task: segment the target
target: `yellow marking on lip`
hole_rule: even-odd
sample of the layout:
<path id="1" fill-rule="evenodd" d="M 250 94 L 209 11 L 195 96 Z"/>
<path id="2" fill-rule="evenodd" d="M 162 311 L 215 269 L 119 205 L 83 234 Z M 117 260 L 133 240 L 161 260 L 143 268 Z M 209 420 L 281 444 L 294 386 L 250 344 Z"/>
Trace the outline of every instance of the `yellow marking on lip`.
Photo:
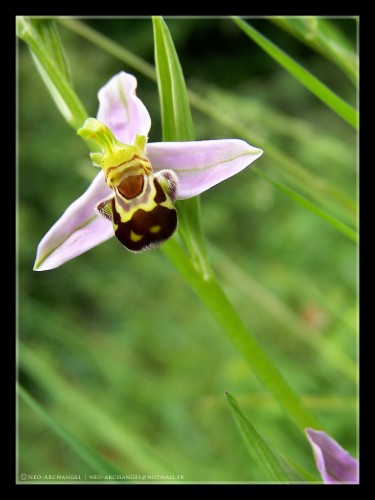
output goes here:
<path id="1" fill-rule="evenodd" d="M 130 232 L 130 237 L 131 241 L 136 242 L 140 241 L 143 237 L 143 235 L 140 235 L 136 234 L 132 229 Z"/>
<path id="2" fill-rule="evenodd" d="M 161 226 L 159 225 L 154 225 L 149 228 L 149 232 L 154 234 L 158 233 L 161 229 Z"/>

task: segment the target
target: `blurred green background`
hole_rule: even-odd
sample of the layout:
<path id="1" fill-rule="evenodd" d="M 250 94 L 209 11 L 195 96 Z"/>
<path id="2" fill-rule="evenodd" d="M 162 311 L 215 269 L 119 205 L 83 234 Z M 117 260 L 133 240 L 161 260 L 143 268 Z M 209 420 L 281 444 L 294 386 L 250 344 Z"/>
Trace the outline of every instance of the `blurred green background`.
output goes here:
<path id="1" fill-rule="evenodd" d="M 128 474 L 159 474 L 167 471 L 183 475 L 186 481 L 239 482 L 262 481 L 240 438 L 222 393 L 229 389 L 262 434 L 297 463 L 317 477 L 310 446 L 261 387 L 254 374 L 159 249 L 136 255 L 126 252 L 114 238 L 54 270 L 40 273 L 32 270 L 38 242 L 67 207 L 85 190 L 97 172 L 91 164 L 85 143 L 73 133 L 55 107 L 23 42 L 18 43 L 18 134 L 19 376 L 20 382 L 50 416 L 81 441 Z M 320 218 L 306 210 L 249 168 L 202 195 L 203 226 L 210 256 L 225 291 L 252 332 L 291 385 L 323 422 L 325 430 L 356 456 L 357 417 L 355 368 L 357 339 L 357 245 Z M 267 143 L 289 157 L 311 176 L 317 186 L 298 180 L 301 189 L 311 189 L 311 199 L 318 199 L 328 184 L 355 205 L 357 185 L 357 151 L 355 131 L 306 90 L 240 31 L 229 18 L 167 19 L 188 85 L 225 117 L 231 116 L 247 133 L 264 142 L 249 141 L 265 150 L 256 167 L 301 193 L 290 172 L 267 152 Z M 153 118 L 149 141 L 161 141 L 160 109 L 156 84 L 63 26 L 59 26 L 77 92 L 91 116 L 97 115 L 97 91 L 121 69 L 133 73 L 138 80 L 138 93 Z M 92 474 L 96 472 L 22 400 L 18 408 L 18 472 L 32 474 Z M 252 19 L 252 24 L 354 106 L 356 102 L 356 89 L 340 69 L 266 19 Z M 151 19 L 95 19 L 83 21 L 153 65 L 153 34 Z M 237 137 L 230 129 L 192 108 L 197 139 Z M 355 223 L 352 207 L 326 195 L 325 204 L 330 213 L 349 225 Z M 355 48 L 357 23 L 352 19 L 330 20 Z M 347 370 L 327 361 L 326 340 L 336 360 L 343 352 L 351 363 Z"/>

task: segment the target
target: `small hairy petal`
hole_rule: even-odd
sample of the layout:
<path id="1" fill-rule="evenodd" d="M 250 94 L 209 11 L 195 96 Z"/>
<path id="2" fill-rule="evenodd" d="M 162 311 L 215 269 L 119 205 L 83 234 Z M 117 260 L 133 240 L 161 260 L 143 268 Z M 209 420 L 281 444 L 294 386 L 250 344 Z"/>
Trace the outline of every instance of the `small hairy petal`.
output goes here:
<path id="1" fill-rule="evenodd" d="M 213 186 L 243 170 L 264 152 L 260 149 L 256 148 L 241 140 L 235 139 L 218 140 L 152 143 L 147 145 L 147 155 L 155 171 L 166 169 L 173 169 L 178 176 L 179 180 L 177 199 L 186 199 L 200 194 Z"/>
<path id="2" fill-rule="evenodd" d="M 344 482 L 351 483 L 359 483 L 359 466 L 358 461 L 354 458 L 345 450 L 332 438 L 326 432 L 309 429 L 305 429 L 308 439 L 312 447 L 317 467 L 324 482 L 328 484 L 332 484 Z"/>
<path id="3" fill-rule="evenodd" d="M 141 136 L 147 137 L 151 126 L 151 118 L 146 108 L 140 99 L 136 95 L 137 80 L 133 75 L 123 72 L 121 72 L 108 81 L 109 82 L 98 91 L 99 107 L 97 119 L 109 127 L 117 139 L 126 144 L 133 144 L 137 134 Z"/>
<path id="4" fill-rule="evenodd" d="M 103 173 L 101 170 L 84 194 L 70 205 L 61 217 L 52 227 L 40 242 L 38 246 L 34 270 L 41 271 L 55 268 L 95 246 L 114 236 L 112 222 L 97 214 L 95 210 L 97 203 L 105 198 L 113 192 L 105 183 Z"/>

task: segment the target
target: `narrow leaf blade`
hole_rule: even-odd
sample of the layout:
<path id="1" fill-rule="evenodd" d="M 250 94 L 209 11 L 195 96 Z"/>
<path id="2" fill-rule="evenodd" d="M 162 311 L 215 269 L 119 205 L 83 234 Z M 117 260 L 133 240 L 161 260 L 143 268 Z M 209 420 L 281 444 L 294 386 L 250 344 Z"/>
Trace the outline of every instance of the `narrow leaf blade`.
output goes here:
<path id="1" fill-rule="evenodd" d="M 56 66 L 64 76 L 68 82 L 72 85 L 71 72 L 64 48 L 62 44 L 55 20 L 51 19 L 35 19 L 31 18 L 30 22 L 34 25 L 36 30 L 39 34 L 47 50 L 49 50 L 51 56 L 54 60 Z"/>
<path id="2" fill-rule="evenodd" d="M 100 474 L 121 475 L 122 471 L 109 462 L 101 456 L 94 450 L 83 443 L 76 437 L 67 430 L 58 422 L 48 414 L 28 392 L 21 386 L 17 384 L 17 391 L 22 399 L 51 429 L 71 449 L 88 465 L 96 472 Z"/>
<path id="3" fill-rule="evenodd" d="M 242 412 L 236 400 L 230 393 L 226 392 L 225 396 L 230 408 L 231 413 L 250 455 L 260 472 L 264 474 L 265 479 L 272 482 L 300 482 L 305 480 L 303 475 L 289 464 L 284 457 L 267 443 L 265 439 L 261 436 L 249 420 Z"/>
<path id="4" fill-rule="evenodd" d="M 358 79 L 358 57 L 351 45 L 339 28 L 330 19 L 322 19 L 315 16 L 308 16 L 299 18 L 271 17 L 270 20 L 284 30 L 304 43 L 341 68 L 355 85 Z"/>
<path id="5" fill-rule="evenodd" d="M 46 30 L 42 29 L 43 23 L 48 21 L 40 20 L 36 25 L 34 20 L 22 16 L 18 16 L 16 22 L 17 34 L 28 46 L 34 61 L 39 72 L 57 107 L 65 119 L 75 130 L 82 126 L 88 115 L 72 86 L 64 60 L 64 52 L 60 40 L 56 34 L 52 35 L 48 27 Z"/>
<path id="6" fill-rule="evenodd" d="M 155 47 L 155 59 L 162 114 L 163 134 L 164 141 L 179 141 L 194 140 L 195 136 L 194 129 L 185 82 L 182 70 L 174 44 L 169 31 L 163 19 L 159 17 L 153 18 Z"/>
<path id="7" fill-rule="evenodd" d="M 280 190 L 285 194 L 291 199 L 299 204 L 304 207 L 311 212 L 320 217 L 327 222 L 333 227 L 343 234 L 348 238 L 357 244 L 359 239 L 357 232 L 352 229 L 347 225 L 329 214 L 316 205 L 294 191 L 267 175 L 263 172 L 258 169 L 256 173 Z"/>
<path id="8" fill-rule="evenodd" d="M 330 90 L 327 86 L 322 83 L 313 75 L 296 62 L 289 56 L 248 24 L 241 19 L 233 17 L 233 20 L 245 33 L 267 53 L 289 72 L 303 85 L 337 114 L 355 128 L 358 128 L 358 115 L 357 111 Z"/>
<path id="9" fill-rule="evenodd" d="M 187 90 L 180 62 L 170 33 L 163 19 L 159 17 L 153 17 L 155 52 L 155 58 L 157 78 L 161 106 L 163 137 L 164 141 L 190 141 L 195 139 L 195 135 Z M 195 266 L 206 279 L 212 274 L 208 261 L 200 220 L 200 197 L 195 197 L 176 204 L 179 217 L 179 232 L 194 262 Z"/>

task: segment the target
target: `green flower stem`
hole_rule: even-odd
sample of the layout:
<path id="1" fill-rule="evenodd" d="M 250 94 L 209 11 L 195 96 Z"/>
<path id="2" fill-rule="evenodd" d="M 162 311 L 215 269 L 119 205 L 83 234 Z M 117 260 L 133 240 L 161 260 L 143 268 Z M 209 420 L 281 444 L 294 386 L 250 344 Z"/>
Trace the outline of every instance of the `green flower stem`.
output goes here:
<path id="1" fill-rule="evenodd" d="M 250 333 L 225 295 L 206 259 L 205 266 L 210 271 L 202 274 L 202 268 L 194 267 L 194 260 L 189 259 L 175 239 L 162 247 L 164 252 L 189 285 L 193 289 L 228 336 L 247 361 L 258 377 L 261 382 L 281 405 L 290 417 L 301 429 L 317 423 L 315 419 L 305 407 L 300 399 L 289 386 L 258 344 L 254 336 Z M 161 17 L 153 17 L 157 79 L 160 98 L 163 130 L 163 139 L 169 141 L 181 141 L 194 139 L 195 132 L 189 105 L 189 100 L 182 70 L 174 44 L 167 26 Z M 193 234 L 193 242 L 198 242 L 194 237 L 197 227 L 201 237 L 196 252 L 193 256 L 201 259 L 202 252 L 207 259 L 198 211 L 191 205 L 192 200 L 186 200 L 180 203 L 184 208 L 187 219 L 192 222 L 187 228 L 188 234 Z"/>
<path id="2" fill-rule="evenodd" d="M 196 197 L 186 200 L 176 202 L 176 207 L 178 212 L 179 222 L 178 231 L 193 261 L 194 266 L 204 279 L 208 279 L 212 274 L 212 270 L 208 259 L 201 223 L 201 208 L 200 197 L 196 195 Z"/>
<path id="3" fill-rule="evenodd" d="M 355 128 L 359 127 L 358 112 L 339 97 L 323 84 L 314 76 L 306 70 L 251 26 L 238 17 L 232 17 L 233 21 L 256 43 L 267 53 L 296 78 L 303 85 L 337 114 Z"/>
<path id="4" fill-rule="evenodd" d="M 188 257 L 176 240 L 172 238 L 162 246 L 162 250 L 172 263 L 187 283 L 195 292 L 218 323 L 224 330 L 231 341 L 247 361 L 261 383 L 274 397 L 302 432 L 305 427 L 322 428 L 322 426 L 314 415 L 304 405 L 298 395 L 294 392 L 278 370 L 268 358 L 254 336 L 247 328 L 225 295 L 216 278 L 212 275 L 206 281 L 196 270 Z"/>

